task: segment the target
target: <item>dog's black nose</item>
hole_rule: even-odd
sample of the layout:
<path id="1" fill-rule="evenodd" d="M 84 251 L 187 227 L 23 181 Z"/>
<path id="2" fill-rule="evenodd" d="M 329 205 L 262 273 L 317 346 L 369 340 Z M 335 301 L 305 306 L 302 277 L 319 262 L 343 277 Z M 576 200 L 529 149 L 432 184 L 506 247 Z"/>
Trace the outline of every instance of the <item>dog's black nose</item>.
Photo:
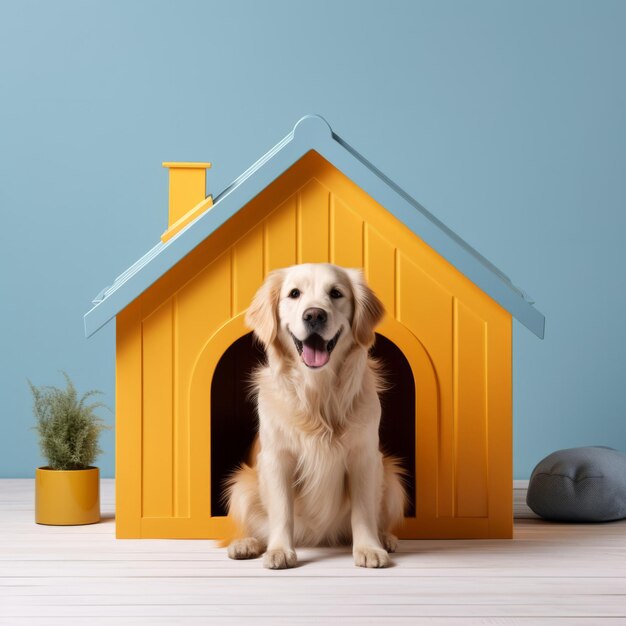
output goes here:
<path id="1" fill-rule="evenodd" d="M 327 320 L 327 313 L 323 309 L 317 308 L 310 308 L 304 311 L 303 320 L 308 327 L 312 330 L 319 329 L 323 327 Z"/>

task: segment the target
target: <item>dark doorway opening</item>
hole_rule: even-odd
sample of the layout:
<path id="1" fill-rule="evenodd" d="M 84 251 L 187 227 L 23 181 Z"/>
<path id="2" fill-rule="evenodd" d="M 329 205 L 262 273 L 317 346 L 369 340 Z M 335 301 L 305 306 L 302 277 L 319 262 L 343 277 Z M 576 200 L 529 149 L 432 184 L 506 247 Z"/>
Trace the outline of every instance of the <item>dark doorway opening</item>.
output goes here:
<path id="1" fill-rule="evenodd" d="M 211 388 L 211 516 L 226 516 L 226 507 L 223 501 L 224 482 L 237 467 L 246 460 L 258 429 L 258 421 L 255 403 L 250 397 L 250 375 L 257 366 L 266 360 L 262 347 L 254 340 L 252 333 L 248 333 L 233 343 L 222 356 L 215 370 Z M 406 473 L 405 483 L 409 499 L 406 509 L 406 516 L 415 516 L 415 504 L 413 496 L 415 489 L 415 390 L 412 372 L 406 357 L 396 345 L 378 333 L 372 355 L 382 363 L 382 369 L 388 388 L 381 396 L 382 414 L 380 430 L 381 450 L 398 457 Z"/>
<path id="2" fill-rule="evenodd" d="M 265 352 L 258 342 L 254 340 L 252 333 L 248 333 L 237 340 L 227 349 L 216 366 L 211 387 L 211 517 L 227 515 L 226 505 L 223 499 L 225 481 L 239 465 L 247 460 L 250 449 L 258 430 L 258 421 L 255 401 L 250 396 L 250 375 L 256 367 L 265 361 Z"/>
<path id="3" fill-rule="evenodd" d="M 405 473 L 404 482 L 407 498 L 405 513 L 407 517 L 415 517 L 415 498 L 416 480 L 415 457 L 416 440 L 415 425 L 415 386 L 411 367 L 403 352 L 392 341 L 377 333 L 375 344 L 370 354 L 382 364 L 381 372 L 386 382 L 386 390 L 380 394 L 382 413 L 379 433 L 381 450 L 398 458 Z"/>

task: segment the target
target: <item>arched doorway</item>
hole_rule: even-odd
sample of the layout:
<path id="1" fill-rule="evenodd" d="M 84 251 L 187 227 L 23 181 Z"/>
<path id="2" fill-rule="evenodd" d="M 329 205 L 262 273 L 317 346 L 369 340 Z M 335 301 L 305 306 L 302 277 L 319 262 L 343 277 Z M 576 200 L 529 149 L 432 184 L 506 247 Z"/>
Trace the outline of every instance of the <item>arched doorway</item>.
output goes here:
<path id="1" fill-rule="evenodd" d="M 265 361 L 264 351 L 254 339 L 252 333 L 247 333 L 231 344 L 221 357 L 215 369 L 211 387 L 211 517 L 227 515 L 223 500 L 224 482 L 240 463 L 246 460 L 257 430 L 257 417 L 255 404 L 249 393 L 250 376 L 254 368 Z M 378 334 L 371 354 L 381 362 L 387 388 L 381 395 L 382 414 L 380 431 L 381 449 L 399 458 L 406 473 L 405 480 L 409 500 L 405 513 L 409 517 L 415 516 L 415 503 L 414 499 L 416 478 L 415 457 L 415 386 L 410 364 L 402 352 L 393 342 L 382 335 Z"/>
<path id="2" fill-rule="evenodd" d="M 256 403 L 250 396 L 250 377 L 254 369 L 266 360 L 264 350 L 253 337 L 252 333 L 248 333 L 235 341 L 224 353 L 216 366 L 211 387 L 211 517 L 226 515 L 226 507 L 223 501 L 224 483 L 229 476 L 241 463 L 246 461 L 251 446 L 258 430 Z"/>

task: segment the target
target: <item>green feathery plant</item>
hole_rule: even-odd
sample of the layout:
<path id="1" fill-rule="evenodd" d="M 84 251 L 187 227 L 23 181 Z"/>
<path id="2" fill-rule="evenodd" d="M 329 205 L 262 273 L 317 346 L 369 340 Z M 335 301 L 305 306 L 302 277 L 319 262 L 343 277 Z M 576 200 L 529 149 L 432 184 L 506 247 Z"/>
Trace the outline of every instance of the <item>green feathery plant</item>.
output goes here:
<path id="1" fill-rule="evenodd" d="M 97 390 L 88 391 L 79 400 L 77 391 L 67 373 L 63 372 L 67 385 L 66 390 L 51 386 L 36 386 L 28 381 L 34 400 L 33 410 L 37 421 L 35 428 L 39 435 L 40 448 L 51 469 L 60 470 L 76 470 L 85 469 L 92 465 L 95 459 L 102 451 L 98 445 L 100 431 L 110 428 L 93 412 L 98 408 L 107 406 L 100 402 L 86 403 L 88 398 L 103 393 Z"/>

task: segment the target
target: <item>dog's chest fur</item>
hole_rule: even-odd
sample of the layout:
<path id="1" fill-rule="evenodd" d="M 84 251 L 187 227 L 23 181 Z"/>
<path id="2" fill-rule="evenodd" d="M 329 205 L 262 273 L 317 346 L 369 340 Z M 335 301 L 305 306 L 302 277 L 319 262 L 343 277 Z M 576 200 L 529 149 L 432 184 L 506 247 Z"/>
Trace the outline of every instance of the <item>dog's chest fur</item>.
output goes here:
<path id="1" fill-rule="evenodd" d="M 293 451 L 310 447 L 310 439 L 336 442 L 345 437 L 346 431 L 361 424 L 364 419 L 379 419 L 380 415 L 377 391 L 380 385 L 376 363 L 369 359 L 365 350 L 355 348 L 346 358 L 341 367 L 337 369 L 329 367 L 321 372 L 306 372 L 296 368 L 275 366 L 271 359 L 268 365 L 257 370 L 255 374 L 255 384 L 258 394 L 261 438 L 272 431 L 286 435 L 293 445 Z M 378 412 L 364 411 L 362 405 L 373 403 Z"/>
<path id="2" fill-rule="evenodd" d="M 360 438 L 356 434 L 369 422 L 379 420 L 380 414 L 377 392 L 377 377 L 365 354 L 356 354 L 347 359 L 340 371 L 319 372 L 309 377 L 293 370 L 279 374 L 270 365 L 256 372 L 260 390 L 258 398 L 259 406 L 261 452 L 265 446 L 274 449 L 279 445 L 295 459 L 294 484 L 294 508 L 296 529 L 300 528 L 306 537 L 319 536 L 316 540 L 337 541 L 349 533 L 349 508 L 346 494 L 348 487 L 347 468 L 353 447 Z M 364 411 L 364 406 L 375 407 Z"/>

